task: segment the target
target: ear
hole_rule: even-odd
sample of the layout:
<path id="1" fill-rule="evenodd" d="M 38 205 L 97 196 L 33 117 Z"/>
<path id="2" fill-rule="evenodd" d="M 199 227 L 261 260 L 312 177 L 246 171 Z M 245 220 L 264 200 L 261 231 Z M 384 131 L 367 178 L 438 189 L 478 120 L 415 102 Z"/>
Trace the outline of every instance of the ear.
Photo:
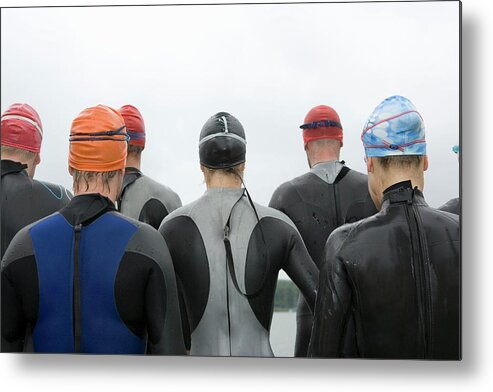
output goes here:
<path id="1" fill-rule="evenodd" d="M 365 159 L 367 168 L 367 172 L 369 173 L 373 173 L 374 171 L 374 165 L 373 158 L 371 157 L 366 157 Z"/>
<path id="2" fill-rule="evenodd" d="M 423 165 L 423 169 L 425 172 L 428 168 L 428 156 L 426 155 L 424 155 Z"/>
<path id="3" fill-rule="evenodd" d="M 40 153 L 37 153 L 34 161 L 34 165 L 38 165 L 41 161 Z"/>
<path id="4" fill-rule="evenodd" d="M 70 176 L 73 176 L 73 168 L 69 166 L 68 167 L 68 171 Z"/>

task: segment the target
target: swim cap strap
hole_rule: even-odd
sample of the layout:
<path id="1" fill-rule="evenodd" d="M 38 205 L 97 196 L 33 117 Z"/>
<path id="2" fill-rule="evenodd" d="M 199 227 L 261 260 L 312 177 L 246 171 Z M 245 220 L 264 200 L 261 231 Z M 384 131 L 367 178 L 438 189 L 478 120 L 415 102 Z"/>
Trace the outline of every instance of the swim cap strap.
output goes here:
<path id="1" fill-rule="evenodd" d="M 321 121 L 315 121 L 310 123 L 304 124 L 299 127 L 302 129 L 314 129 L 324 127 L 334 127 L 342 129 L 342 126 L 340 122 L 328 120 L 323 120 Z"/>
<path id="2" fill-rule="evenodd" d="M 96 132 L 86 132 L 72 133 L 69 139 L 70 142 L 77 141 L 92 141 L 90 140 L 99 141 L 105 140 L 116 141 L 128 141 L 129 137 L 125 131 L 125 125 L 115 130 Z M 111 136 L 122 136 L 125 138 L 114 138 Z"/>
<path id="3" fill-rule="evenodd" d="M 146 135 L 145 132 L 143 132 L 131 131 L 127 129 L 127 135 L 128 135 L 130 140 L 145 140 Z"/>
<path id="4" fill-rule="evenodd" d="M 221 133 L 216 133 L 208 135 L 203 138 L 199 141 L 199 147 L 204 143 L 214 138 L 219 137 L 227 137 L 235 139 L 241 142 L 245 145 L 246 145 L 246 140 L 240 136 L 236 134 L 228 132 L 219 132 Z"/>

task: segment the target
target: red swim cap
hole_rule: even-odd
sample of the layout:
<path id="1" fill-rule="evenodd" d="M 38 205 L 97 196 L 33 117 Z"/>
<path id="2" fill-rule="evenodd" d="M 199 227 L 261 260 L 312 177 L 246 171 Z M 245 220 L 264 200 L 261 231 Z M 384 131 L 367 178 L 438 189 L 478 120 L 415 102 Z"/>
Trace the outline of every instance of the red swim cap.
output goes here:
<path id="1" fill-rule="evenodd" d="M 145 126 L 143 118 L 141 114 L 138 109 L 131 105 L 124 105 L 118 110 L 124 119 L 127 130 L 127 133 L 129 137 L 129 144 L 139 146 L 145 146 Z"/>
<path id="2" fill-rule="evenodd" d="M 7 146 L 30 151 L 36 153 L 40 152 L 43 133 L 42 124 L 39 115 L 30 105 L 21 103 L 14 103 L 4 112 L 1 118 L 1 144 Z"/>
<path id="3" fill-rule="evenodd" d="M 340 141 L 342 147 L 343 143 L 343 131 L 339 116 L 333 108 L 325 105 L 320 105 L 311 109 L 307 114 L 304 121 L 304 124 L 299 127 L 303 129 L 303 137 L 305 146 L 310 141 L 322 139 L 334 139 Z"/>
<path id="4" fill-rule="evenodd" d="M 127 143 L 128 137 L 126 133 L 124 120 L 118 111 L 104 105 L 98 105 L 84 110 L 73 120 L 70 133 L 69 166 L 80 171 L 106 172 L 123 169 L 125 167 L 127 151 Z"/>

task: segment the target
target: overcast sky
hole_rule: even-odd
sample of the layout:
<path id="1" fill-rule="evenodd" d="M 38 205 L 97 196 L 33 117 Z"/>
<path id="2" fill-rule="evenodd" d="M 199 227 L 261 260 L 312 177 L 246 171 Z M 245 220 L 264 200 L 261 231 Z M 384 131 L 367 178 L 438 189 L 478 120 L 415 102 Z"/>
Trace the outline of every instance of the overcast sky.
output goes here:
<path id="1" fill-rule="evenodd" d="M 459 2 L 424 2 L 420 3 L 399 3 L 207 6 L 2 9 L 1 32 L 1 112 L 12 102 L 27 102 L 40 113 L 44 129 L 41 164 L 36 177 L 72 188 L 67 169 L 68 138 L 71 121 L 82 109 L 101 103 L 117 108 L 130 103 L 142 112 L 146 123 L 147 145 L 143 158 L 143 172 L 178 191 L 185 204 L 202 195 L 204 188 L 198 158 L 198 136 L 203 123 L 216 112 L 228 111 L 243 123 L 247 138 L 247 185 L 255 201 L 266 204 L 279 184 L 303 173 L 308 169 L 299 128 L 307 111 L 315 105 L 326 104 L 338 110 L 344 129 L 344 145 L 341 156 L 351 168 L 365 172 L 360 134 L 368 116 L 383 99 L 394 94 L 404 95 L 413 101 L 425 120 L 430 164 L 426 177 L 425 194 L 429 204 L 436 207 L 459 194 L 459 164 L 451 149 L 459 140 Z"/>

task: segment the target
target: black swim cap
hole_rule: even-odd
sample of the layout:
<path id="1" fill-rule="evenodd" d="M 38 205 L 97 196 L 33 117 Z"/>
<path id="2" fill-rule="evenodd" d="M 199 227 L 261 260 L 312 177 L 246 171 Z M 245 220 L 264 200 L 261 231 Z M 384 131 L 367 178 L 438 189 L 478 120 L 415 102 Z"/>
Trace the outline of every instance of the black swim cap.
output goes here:
<path id="1" fill-rule="evenodd" d="M 246 144 L 245 133 L 242 124 L 233 116 L 225 112 L 219 112 L 207 120 L 202 129 L 200 134 L 199 147 L 199 152 L 200 162 L 202 165 L 212 169 L 221 169 L 230 168 L 245 162 L 246 148 Z"/>

